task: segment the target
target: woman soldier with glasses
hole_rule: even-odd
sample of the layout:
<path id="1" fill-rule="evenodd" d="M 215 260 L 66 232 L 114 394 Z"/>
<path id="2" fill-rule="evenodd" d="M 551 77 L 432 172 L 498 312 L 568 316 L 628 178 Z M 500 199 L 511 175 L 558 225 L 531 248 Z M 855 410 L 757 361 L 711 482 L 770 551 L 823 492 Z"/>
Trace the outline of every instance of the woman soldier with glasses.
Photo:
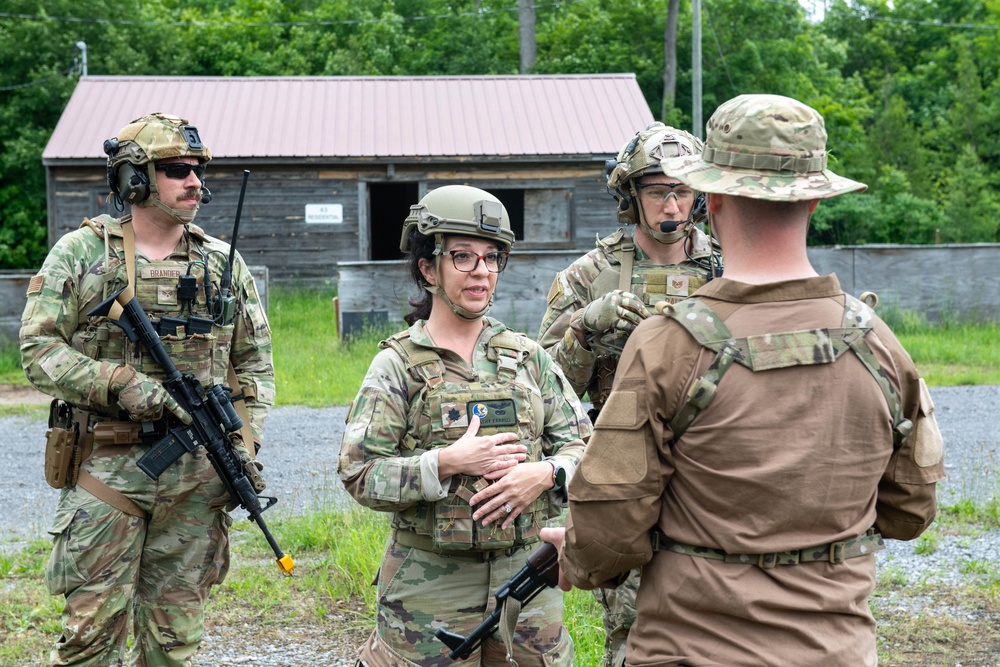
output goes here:
<path id="1" fill-rule="evenodd" d="M 348 491 L 361 505 L 391 514 L 392 530 L 379 571 L 376 629 L 361 650 L 359 665 L 450 665 L 447 647 L 433 636 L 439 627 L 465 636 L 492 612 L 494 591 L 520 570 L 548 519 L 559 516 L 566 502 L 566 486 L 592 430 L 590 423 L 561 370 L 538 344 L 486 315 L 514 238 L 505 208 L 492 194 L 470 186 L 445 186 L 430 192 L 409 211 L 400 241 L 411 277 L 422 292 L 404 319 L 412 326 L 382 342 L 350 411 L 339 458 L 339 473 Z M 501 667 L 512 657 L 520 665 L 572 665 L 573 645 L 562 623 L 562 597 L 557 589 L 546 589 L 521 612 L 512 642 L 491 636 L 463 664 Z"/>

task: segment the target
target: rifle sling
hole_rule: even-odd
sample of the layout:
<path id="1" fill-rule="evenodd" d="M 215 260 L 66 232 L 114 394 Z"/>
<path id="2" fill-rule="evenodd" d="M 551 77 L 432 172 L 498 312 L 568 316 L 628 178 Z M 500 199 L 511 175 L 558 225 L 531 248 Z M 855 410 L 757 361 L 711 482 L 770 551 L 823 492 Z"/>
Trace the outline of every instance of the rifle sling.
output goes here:
<path id="1" fill-rule="evenodd" d="M 127 287 L 118 297 L 112 307 L 109 316 L 116 321 L 122 314 L 124 305 L 128 303 L 135 295 L 135 282 L 136 266 L 134 230 L 130 218 L 121 223 L 123 235 L 123 243 L 128 281 Z M 241 388 L 231 360 L 228 365 L 227 377 L 233 396 L 240 395 L 239 399 L 233 399 L 233 406 L 243 422 L 243 427 L 240 432 L 246 450 L 253 459 L 256 454 L 248 409 L 243 398 Z"/>
<path id="2" fill-rule="evenodd" d="M 77 485 L 81 487 L 109 505 L 127 514 L 148 520 L 148 514 L 135 503 L 119 492 L 111 488 L 84 469 L 80 469 Z"/>

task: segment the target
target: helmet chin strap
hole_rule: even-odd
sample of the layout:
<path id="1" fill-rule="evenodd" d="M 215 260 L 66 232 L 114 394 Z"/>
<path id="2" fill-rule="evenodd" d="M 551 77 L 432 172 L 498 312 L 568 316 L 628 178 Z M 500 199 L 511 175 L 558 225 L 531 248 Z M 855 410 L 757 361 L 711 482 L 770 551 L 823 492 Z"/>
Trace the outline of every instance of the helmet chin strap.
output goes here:
<path id="1" fill-rule="evenodd" d="M 156 183 L 155 171 L 152 161 L 146 166 L 149 173 L 150 195 L 147 199 L 137 204 L 141 208 L 152 206 L 159 208 L 170 216 L 174 221 L 185 225 L 193 222 L 200 207 L 196 207 L 194 210 L 180 209 L 175 209 L 168 206 L 160 199 Z"/>
<path id="2" fill-rule="evenodd" d="M 492 294 L 490 301 L 484 309 L 474 312 L 457 305 L 453 303 L 441 288 L 435 285 L 424 285 L 424 289 L 432 294 L 440 297 L 458 317 L 468 321 L 474 321 L 484 316 L 492 305 Z"/>
<path id="3" fill-rule="evenodd" d="M 654 230 L 643 224 L 637 225 L 638 229 L 661 244 L 670 245 L 674 244 L 686 238 L 690 235 L 692 227 L 689 220 L 677 223 L 677 227 L 674 231 L 667 233 Z"/>
<path id="4" fill-rule="evenodd" d="M 672 245 L 688 237 L 693 227 L 692 223 L 693 215 L 689 214 L 686 220 L 678 222 L 674 221 L 663 221 L 666 222 L 675 223 L 675 227 L 674 231 L 668 232 L 664 232 L 652 229 L 646 222 L 644 213 L 641 207 L 638 207 L 638 213 L 639 221 L 637 225 L 638 229 L 659 243 L 667 245 Z"/>
<path id="5" fill-rule="evenodd" d="M 426 291 L 441 298 L 459 318 L 469 321 L 474 321 L 484 316 L 492 305 L 493 301 L 493 297 L 492 293 L 489 303 L 484 308 L 479 311 L 471 311 L 453 303 L 442 288 L 437 285 L 428 285 L 422 285 Z M 440 269 L 440 263 L 443 251 L 443 235 L 435 234 L 435 273 L 439 283 L 441 274 Z"/>

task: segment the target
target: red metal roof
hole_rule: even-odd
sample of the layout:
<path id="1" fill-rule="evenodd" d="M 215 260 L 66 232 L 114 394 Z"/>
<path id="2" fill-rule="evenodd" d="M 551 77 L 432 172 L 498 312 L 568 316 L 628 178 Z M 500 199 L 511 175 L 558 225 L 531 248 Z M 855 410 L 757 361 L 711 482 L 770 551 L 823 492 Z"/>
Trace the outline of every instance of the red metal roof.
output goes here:
<path id="1" fill-rule="evenodd" d="M 280 158 L 305 157 L 376 158 L 507 156 L 585 156 L 617 153 L 624 140 L 654 119 L 632 73 L 572 75 L 380 77 L 174 77 L 90 76 L 81 78 L 44 150 L 43 160 L 104 158 L 102 143 L 134 118 L 157 111 L 179 115 L 195 125 L 215 157 Z"/>

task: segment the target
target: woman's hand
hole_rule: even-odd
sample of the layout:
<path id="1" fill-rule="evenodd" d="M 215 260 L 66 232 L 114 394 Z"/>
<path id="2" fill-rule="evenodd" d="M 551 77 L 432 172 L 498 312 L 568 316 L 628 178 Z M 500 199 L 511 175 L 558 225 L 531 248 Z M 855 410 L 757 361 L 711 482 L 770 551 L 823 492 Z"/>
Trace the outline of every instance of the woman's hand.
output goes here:
<path id="1" fill-rule="evenodd" d="M 504 520 L 502 528 L 508 528 L 517 516 L 530 506 L 539 496 L 552 486 L 552 465 L 547 462 L 534 462 L 519 465 L 511 470 L 507 470 L 500 480 L 474 495 L 469 502 L 473 506 L 483 503 L 473 514 L 473 520 L 481 520 L 484 527 L 493 521 Z"/>
<path id="2" fill-rule="evenodd" d="M 472 415 L 466 433 L 459 440 L 448 446 L 441 449 L 438 458 L 439 479 L 444 479 L 455 474 L 463 474 L 483 477 L 488 480 L 494 480 L 504 476 L 515 466 L 526 458 L 527 447 L 517 443 L 518 437 L 517 433 L 501 433 L 483 436 L 477 435 L 480 423 L 479 416 Z"/>

